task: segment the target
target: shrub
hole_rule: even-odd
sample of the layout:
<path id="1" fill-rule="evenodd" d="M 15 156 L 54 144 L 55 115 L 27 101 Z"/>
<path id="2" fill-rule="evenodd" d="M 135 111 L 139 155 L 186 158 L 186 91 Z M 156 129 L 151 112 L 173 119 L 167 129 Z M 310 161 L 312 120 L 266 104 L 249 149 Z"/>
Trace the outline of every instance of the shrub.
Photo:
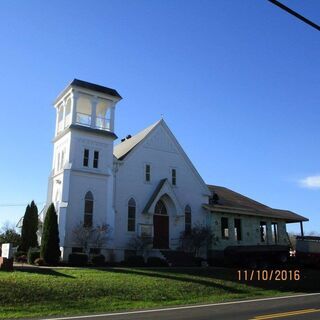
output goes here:
<path id="1" fill-rule="evenodd" d="M 93 265 L 100 266 L 104 265 L 105 263 L 105 256 L 101 254 L 99 255 L 97 255 L 93 256 L 91 260 Z"/>
<path id="2" fill-rule="evenodd" d="M 203 258 L 199 257 L 195 257 L 193 258 L 195 266 L 202 266 L 202 263 L 207 261 Z"/>
<path id="3" fill-rule="evenodd" d="M 133 267 L 140 267 L 145 266 L 144 258 L 141 256 L 130 256 L 124 261 L 124 265 L 126 266 Z"/>
<path id="4" fill-rule="evenodd" d="M 45 263 L 44 259 L 40 258 L 36 258 L 38 259 L 35 259 L 34 264 L 38 266 L 44 266 L 45 264 Z"/>
<path id="5" fill-rule="evenodd" d="M 18 263 L 26 263 L 27 261 L 27 255 L 22 255 L 18 257 L 17 260 Z"/>
<path id="6" fill-rule="evenodd" d="M 87 255 L 84 253 L 71 253 L 68 258 L 69 265 L 70 264 L 74 266 L 83 266 L 87 265 L 88 261 L 88 255 Z"/>
<path id="7" fill-rule="evenodd" d="M 151 267 L 167 267 L 168 265 L 167 261 L 159 257 L 149 257 L 147 260 L 147 265 Z"/>
<path id="8" fill-rule="evenodd" d="M 36 250 L 32 248 L 31 247 L 28 251 L 27 258 L 28 263 L 30 264 L 34 264 L 34 261 L 39 258 L 40 258 L 40 251 L 38 250 Z"/>
<path id="9" fill-rule="evenodd" d="M 19 258 L 22 256 L 26 256 L 27 254 L 27 252 L 23 251 L 18 251 L 14 253 L 14 260 L 18 262 Z"/>

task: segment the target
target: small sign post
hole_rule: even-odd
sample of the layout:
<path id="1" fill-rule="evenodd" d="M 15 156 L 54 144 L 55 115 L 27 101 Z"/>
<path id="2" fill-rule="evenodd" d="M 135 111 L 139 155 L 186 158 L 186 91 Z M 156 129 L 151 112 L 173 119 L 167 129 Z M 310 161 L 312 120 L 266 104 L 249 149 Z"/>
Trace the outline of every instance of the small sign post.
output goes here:
<path id="1" fill-rule="evenodd" d="M 2 255 L 0 255 L 4 258 L 11 259 L 12 257 L 12 244 L 10 243 L 4 243 L 6 244 L 2 244 Z"/>
<path id="2" fill-rule="evenodd" d="M 4 243 L 6 244 L 2 244 L 0 262 L 0 270 L 11 271 L 13 271 L 13 259 L 12 244 L 10 243 Z"/>

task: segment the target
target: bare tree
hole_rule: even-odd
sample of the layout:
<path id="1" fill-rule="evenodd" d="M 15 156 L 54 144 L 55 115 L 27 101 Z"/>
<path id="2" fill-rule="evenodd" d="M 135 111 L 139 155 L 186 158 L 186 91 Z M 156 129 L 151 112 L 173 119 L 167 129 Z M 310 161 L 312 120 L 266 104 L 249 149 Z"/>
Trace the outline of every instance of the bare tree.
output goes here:
<path id="1" fill-rule="evenodd" d="M 97 248 L 101 248 L 109 239 L 109 237 L 111 230 L 110 226 L 107 224 L 103 224 L 95 226 L 97 227 L 89 226 L 85 226 L 81 221 L 73 230 L 73 236 L 74 240 L 78 245 L 84 249 L 85 253 L 88 253 L 89 249 L 89 246 L 93 246 Z"/>
<path id="2" fill-rule="evenodd" d="M 15 246 L 18 246 L 21 242 L 21 236 L 17 231 L 15 226 L 14 225 L 7 221 L 7 222 L 4 223 L 0 230 L 0 249 L 2 243 L 12 243 L 14 247 Z"/>
<path id="3" fill-rule="evenodd" d="M 102 247 L 103 245 L 103 244 L 107 243 L 110 239 L 111 228 L 108 224 L 104 223 L 105 224 L 97 225 L 95 228 L 93 233 L 92 244 L 93 244 L 98 248 Z"/>
<path id="4" fill-rule="evenodd" d="M 143 255 L 147 254 L 146 253 L 151 247 L 153 243 L 153 239 L 152 237 L 140 236 L 133 236 L 129 241 L 128 243 L 128 247 L 136 252 L 137 255 L 140 251 L 142 254 Z"/>
<path id="5" fill-rule="evenodd" d="M 187 252 L 189 252 L 195 255 L 196 256 L 198 256 L 201 248 L 205 248 L 208 249 L 214 241 L 218 241 L 212 232 L 211 228 L 207 226 L 204 226 L 200 224 L 195 224 L 195 226 L 188 232 L 182 232 L 180 238 L 180 243 L 181 249 Z"/>

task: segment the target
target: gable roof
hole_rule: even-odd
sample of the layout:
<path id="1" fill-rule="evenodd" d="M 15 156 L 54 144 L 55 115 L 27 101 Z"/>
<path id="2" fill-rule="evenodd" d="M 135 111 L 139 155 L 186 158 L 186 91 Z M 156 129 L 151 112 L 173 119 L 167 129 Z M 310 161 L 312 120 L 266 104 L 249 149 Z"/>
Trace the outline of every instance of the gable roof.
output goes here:
<path id="1" fill-rule="evenodd" d="M 198 180 L 202 187 L 204 195 L 209 196 L 210 194 L 209 190 L 207 186 L 200 175 L 187 155 L 163 119 L 161 119 L 152 125 L 143 130 L 137 134 L 126 140 L 120 143 L 114 147 L 114 156 L 119 160 L 124 160 L 127 155 L 131 152 L 139 145 L 159 126 L 161 126 L 172 141 L 179 152 L 183 158 Z"/>
<path id="2" fill-rule="evenodd" d="M 156 126 L 163 120 L 160 120 L 146 128 L 130 138 L 120 143 L 114 147 L 114 156 L 119 160 L 123 160 L 139 143 L 143 141 Z"/>
<path id="3" fill-rule="evenodd" d="M 284 220 L 288 223 L 292 222 L 309 221 L 308 219 L 302 216 L 290 211 L 286 210 L 274 209 L 234 191 L 224 187 L 212 185 L 208 185 L 210 190 L 218 195 L 218 200 L 216 204 L 206 204 L 202 206 L 212 212 L 229 213 L 233 213 L 247 215 L 251 215 L 263 217 L 267 217 Z"/>

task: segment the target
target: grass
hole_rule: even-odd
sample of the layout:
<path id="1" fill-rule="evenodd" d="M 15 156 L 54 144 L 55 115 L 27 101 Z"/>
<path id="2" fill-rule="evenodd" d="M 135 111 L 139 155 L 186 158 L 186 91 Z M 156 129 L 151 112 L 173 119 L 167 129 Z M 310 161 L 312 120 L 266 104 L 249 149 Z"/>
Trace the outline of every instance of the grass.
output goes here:
<path id="1" fill-rule="evenodd" d="M 106 312 L 121 310 L 137 309 L 184 304 L 219 302 L 240 299 L 276 296 L 298 292 L 317 292 L 320 275 L 317 270 L 304 270 L 301 281 L 291 281 L 277 282 L 271 281 L 241 282 L 237 281 L 237 270 L 232 269 L 214 268 L 203 269 L 199 268 L 164 268 L 160 269 L 136 268 L 81 269 L 77 268 L 71 269 L 38 269 L 22 268 L 13 272 L 0 272 L 0 319 L 71 315 Z"/>

